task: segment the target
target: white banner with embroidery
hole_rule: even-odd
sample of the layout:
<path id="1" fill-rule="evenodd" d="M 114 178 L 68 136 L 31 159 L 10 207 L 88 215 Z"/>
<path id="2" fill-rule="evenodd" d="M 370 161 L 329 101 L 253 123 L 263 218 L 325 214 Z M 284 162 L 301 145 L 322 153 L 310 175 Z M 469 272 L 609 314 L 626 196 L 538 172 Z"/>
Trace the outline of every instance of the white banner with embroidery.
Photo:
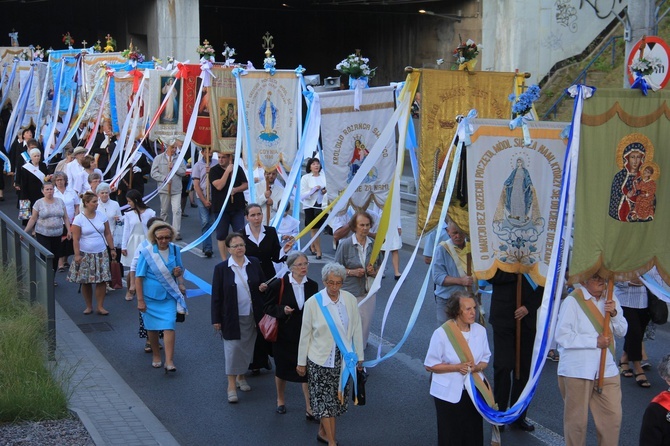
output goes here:
<path id="1" fill-rule="evenodd" d="M 483 279 L 491 278 L 498 268 L 507 272 L 528 274 L 537 284 L 544 286 L 557 228 L 561 180 L 567 141 L 561 138 L 561 133 L 568 123 L 552 122 L 529 122 L 532 145 L 525 147 L 521 129 L 509 130 L 509 121 L 476 119 L 471 122 L 475 132 L 471 136 L 472 145 L 467 148 L 467 177 L 470 233 L 472 240 L 472 256 L 476 277 Z"/>
<path id="2" fill-rule="evenodd" d="M 162 101 L 165 100 L 166 94 L 170 96 L 166 103 L 165 107 L 152 129 L 149 137 L 153 140 L 160 139 L 165 142 L 171 137 L 182 133 L 183 128 L 182 95 L 183 97 L 182 83 L 182 79 L 177 78 L 176 73 L 172 74 L 170 70 L 148 70 L 150 74 L 149 80 L 150 102 L 149 110 L 153 113 L 160 108 Z M 170 87 L 174 84 L 174 88 Z"/>
<path id="3" fill-rule="evenodd" d="M 114 87 L 113 94 L 110 94 L 110 101 L 114 102 L 111 106 L 115 110 L 112 114 L 112 119 L 116 114 L 116 121 L 119 128 L 123 127 L 124 123 L 133 104 L 136 94 L 138 96 L 131 120 L 131 124 L 136 123 L 135 129 L 128 128 L 128 134 L 134 135 L 134 139 L 143 137 L 149 115 L 149 105 L 151 102 L 151 91 L 149 88 L 150 82 L 146 81 L 143 84 L 143 88 L 134 93 L 134 87 L 135 77 L 132 72 L 124 71 L 118 71 L 113 74 L 114 80 Z"/>
<path id="4" fill-rule="evenodd" d="M 294 70 L 276 70 L 274 75 L 260 71 L 249 71 L 240 78 L 244 101 L 244 109 L 247 115 L 249 142 L 249 147 L 244 147 L 244 157 L 251 155 L 254 167 L 262 167 L 268 171 L 280 164 L 286 171 L 290 171 L 297 151 L 299 134 L 302 130 L 300 124 L 302 113 L 301 90 L 299 80 Z"/>
<path id="5" fill-rule="evenodd" d="M 333 200 L 347 187 L 374 145 L 394 111 L 394 87 L 377 87 L 363 90 L 363 99 L 359 111 L 354 111 L 354 90 L 318 93 L 321 104 L 321 131 L 324 160 L 329 202 Z M 392 137 L 385 146 L 379 159 L 349 200 L 349 204 L 358 209 L 366 209 L 372 200 L 380 207 L 383 207 L 389 192 L 396 164 L 396 140 Z"/>
<path id="6" fill-rule="evenodd" d="M 34 65 L 33 78 L 30 84 L 30 90 L 21 123 L 18 123 L 19 127 L 26 127 L 31 124 L 37 125 L 37 119 L 39 111 L 40 103 L 43 93 L 44 83 L 47 72 L 47 64 L 44 62 L 19 62 L 18 71 L 18 85 L 21 92 L 25 86 L 29 84 L 30 68 Z M 12 103 L 16 107 L 16 100 Z"/>
<path id="7" fill-rule="evenodd" d="M 117 52 L 111 53 L 82 53 L 82 67 L 84 72 L 80 86 L 79 103 L 80 109 L 88 100 L 89 96 L 95 87 L 98 71 L 103 64 L 122 64 L 127 60 L 121 53 Z M 96 118 L 100 109 L 104 92 L 104 88 L 99 88 L 93 101 L 84 119 L 87 121 Z M 103 109 L 102 119 L 106 120 L 110 119 L 110 114 L 109 103 L 108 100 Z"/>

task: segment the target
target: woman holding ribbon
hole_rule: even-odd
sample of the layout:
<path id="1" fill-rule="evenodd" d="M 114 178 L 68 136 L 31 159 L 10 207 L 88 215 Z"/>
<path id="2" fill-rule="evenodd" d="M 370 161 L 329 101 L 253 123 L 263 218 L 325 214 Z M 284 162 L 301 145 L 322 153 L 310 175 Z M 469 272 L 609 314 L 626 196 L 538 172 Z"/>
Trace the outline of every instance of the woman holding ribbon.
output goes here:
<path id="1" fill-rule="evenodd" d="M 124 267 L 130 268 L 137 249 L 147 236 L 147 222 L 156 215 L 154 210 L 150 208 L 145 204 L 139 191 L 132 189 L 127 192 L 126 197 L 130 210 L 125 213 L 124 217 L 123 234 L 121 244 L 121 262 Z M 128 301 L 132 300 L 136 291 L 133 271 L 129 270 L 127 281 L 128 288 L 125 298 Z"/>
<path id="2" fill-rule="evenodd" d="M 150 245 L 142 244 L 139 248 L 139 253 L 135 276 L 135 286 L 138 302 L 138 309 L 142 314 L 144 325 L 147 331 L 152 350 L 152 367 L 158 368 L 162 366 L 158 335 L 159 330 L 164 330 L 165 361 L 164 365 L 165 373 L 177 371 L 174 362 L 175 332 L 175 323 L 179 314 L 186 314 L 186 304 L 184 299 L 185 289 L 183 282 L 183 274 L 184 270 L 181 258 L 180 248 L 172 243 L 176 236 L 176 232 L 169 224 L 162 222 L 156 222 L 149 228 L 147 236 Z"/>
<path id="3" fill-rule="evenodd" d="M 341 289 L 346 276 L 345 268 L 337 263 L 327 263 L 322 270 L 322 280 L 326 288 L 305 302 L 299 345 L 296 371 L 301 377 L 307 374 L 310 400 L 314 417 L 321 419 L 316 441 L 336 446 L 336 417 L 346 412 L 348 407 L 349 377 L 353 378 L 355 387 L 357 369 L 361 371 L 364 354 L 361 321 L 357 306 L 356 298 L 350 293 Z"/>
<path id="4" fill-rule="evenodd" d="M 230 233 L 224 241 L 231 257 L 215 266 L 212 282 L 211 318 L 214 329 L 220 332 L 224 341 L 225 371 L 228 378 L 227 398 L 229 403 L 238 403 L 237 388 L 244 392 L 252 390 L 245 378 L 245 374 L 252 360 L 257 332 L 255 327 L 263 316 L 264 292 L 268 289 L 260 262 L 254 257 L 245 257 L 246 246 L 244 238 L 238 233 Z"/>
<path id="5" fill-rule="evenodd" d="M 285 397 L 286 381 L 301 383 L 306 405 L 305 417 L 310 421 L 316 420 L 311 410 L 306 377 L 298 375 L 296 371 L 298 349 L 305 302 L 318 292 L 318 283 L 307 277 L 309 264 L 307 256 L 301 252 L 292 252 L 288 257 L 286 263 L 290 271 L 279 280 L 273 282 L 270 286 L 264 308 L 265 313 L 275 317 L 278 323 L 277 341 L 271 344 L 276 367 L 275 380 L 277 395 L 277 404 L 276 413 L 281 414 L 286 414 Z"/>
<path id="6" fill-rule="evenodd" d="M 476 304 L 473 293 L 458 290 L 449 298 L 446 306 L 447 322 L 434 331 L 424 363 L 426 370 L 433 373 L 430 390 L 436 407 L 438 434 L 438 446 L 457 445 L 483 445 L 483 424 L 482 417 L 476 409 L 465 387 L 466 381 L 472 373 L 477 389 L 492 400 L 492 395 L 482 372 L 487 366 L 491 355 L 485 328 L 475 322 L 476 314 Z"/>

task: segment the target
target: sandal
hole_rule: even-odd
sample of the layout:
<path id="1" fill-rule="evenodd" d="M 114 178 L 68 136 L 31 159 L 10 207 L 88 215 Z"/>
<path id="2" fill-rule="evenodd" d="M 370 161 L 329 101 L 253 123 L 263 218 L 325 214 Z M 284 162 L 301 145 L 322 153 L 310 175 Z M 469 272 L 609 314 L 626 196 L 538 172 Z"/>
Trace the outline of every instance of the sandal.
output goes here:
<path id="1" fill-rule="evenodd" d="M 152 348 L 149 342 L 146 342 L 144 348 L 144 352 L 147 353 L 152 353 Z"/>
<path id="2" fill-rule="evenodd" d="M 547 355 L 547 359 L 548 359 L 554 362 L 558 362 L 560 358 L 560 357 L 557 351 L 553 349 L 550 349 Z"/>
<path id="3" fill-rule="evenodd" d="M 128 290 L 126 294 L 125 299 L 127 301 L 132 301 L 134 298 L 136 294 L 136 290 Z"/>
<path id="4" fill-rule="evenodd" d="M 648 360 L 643 358 L 641 362 L 641 368 L 646 370 L 647 369 L 651 369 L 652 366 Z"/>
<path id="5" fill-rule="evenodd" d="M 646 388 L 647 388 L 651 387 L 651 383 L 647 380 L 644 372 L 640 373 L 634 374 L 636 383 L 641 387 Z M 644 375 L 644 379 L 639 379 L 637 378 Z"/>
<path id="6" fill-rule="evenodd" d="M 629 363 L 623 363 L 619 362 L 619 366 L 621 367 L 621 373 L 620 371 L 621 376 L 628 378 L 635 376 L 633 372 L 630 368 Z"/>

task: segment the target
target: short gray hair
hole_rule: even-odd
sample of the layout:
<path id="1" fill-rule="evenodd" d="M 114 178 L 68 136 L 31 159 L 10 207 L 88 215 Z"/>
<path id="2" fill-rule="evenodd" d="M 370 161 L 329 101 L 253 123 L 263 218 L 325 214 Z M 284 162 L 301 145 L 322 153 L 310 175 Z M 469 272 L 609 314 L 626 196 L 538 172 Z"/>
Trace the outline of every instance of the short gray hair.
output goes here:
<path id="1" fill-rule="evenodd" d="M 61 177 L 64 178 L 65 182 L 65 186 L 67 186 L 68 182 L 68 179 L 67 174 L 63 171 L 54 172 L 52 178 L 55 184 L 56 179 Z"/>
<path id="2" fill-rule="evenodd" d="M 96 189 L 96 193 L 100 193 L 105 192 L 111 193 L 111 189 L 109 185 L 109 184 L 102 182 L 102 183 L 98 185 Z"/>
<path id="3" fill-rule="evenodd" d="M 89 184 L 92 181 L 97 180 L 102 181 L 102 177 L 99 173 L 95 172 L 89 174 L 88 179 Z"/>
<path id="4" fill-rule="evenodd" d="M 308 258 L 306 254 L 302 252 L 298 251 L 294 251 L 289 254 L 288 255 L 286 262 L 288 268 L 291 268 L 296 261 L 301 258 L 306 258 L 304 259 L 308 260 Z"/>
<path id="5" fill-rule="evenodd" d="M 324 265 L 321 272 L 323 283 L 327 280 L 329 275 L 333 274 L 334 275 L 341 278 L 344 281 L 346 278 L 346 270 L 344 266 L 336 262 L 331 262 Z"/>
<path id="6" fill-rule="evenodd" d="M 664 379 L 666 382 L 670 382 L 670 354 L 666 354 L 662 359 L 658 365 L 657 368 L 658 372 L 662 379 Z"/>

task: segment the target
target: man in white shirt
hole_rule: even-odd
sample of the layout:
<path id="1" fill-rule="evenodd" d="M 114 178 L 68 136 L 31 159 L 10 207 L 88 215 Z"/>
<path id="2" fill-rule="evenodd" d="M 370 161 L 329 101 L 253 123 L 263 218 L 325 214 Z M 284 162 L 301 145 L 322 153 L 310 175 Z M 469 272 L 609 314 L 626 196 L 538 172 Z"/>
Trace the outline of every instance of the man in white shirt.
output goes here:
<path id="1" fill-rule="evenodd" d="M 66 165 L 66 173 L 68 177 L 68 183 L 72 188 L 77 195 L 78 195 L 86 191 L 84 190 L 76 190 L 75 185 L 79 179 L 85 171 L 84 166 L 83 168 L 82 163 L 87 151 L 84 147 L 79 146 L 75 148 L 73 152 L 74 160 L 70 162 Z"/>
<path id="2" fill-rule="evenodd" d="M 597 431 L 598 444 L 604 446 L 619 444 L 619 437 L 622 415 L 620 379 L 619 372 L 614 355 L 614 336 L 623 337 L 627 330 L 627 323 L 617 297 L 612 295 L 612 300 L 606 300 L 606 281 L 596 274 L 582 283 L 562 302 L 558 318 L 555 340 L 559 346 L 560 360 L 558 367 L 558 383 L 564 402 L 564 435 L 567 446 L 585 446 L 589 409 L 590 407 Z M 601 350 L 606 348 L 606 358 L 602 391 L 600 394 L 595 388 L 599 376 Z M 604 314 L 610 313 L 610 323 L 611 333 L 607 336 L 603 335 Z"/>
<path id="3" fill-rule="evenodd" d="M 159 194 L 161 206 L 160 209 L 160 218 L 167 222 L 168 209 L 171 209 L 172 217 L 171 223 L 177 232 L 176 240 L 182 240 L 180 232 L 182 211 L 181 206 L 182 178 L 186 172 L 186 164 L 182 161 L 175 174 L 165 186 L 159 190 Z M 156 180 L 159 186 L 165 181 L 178 159 L 177 153 L 184 142 L 175 137 L 170 140 L 164 153 L 157 156 L 152 164 L 151 171 L 151 177 Z"/>
<path id="4" fill-rule="evenodd" d="M 278 182 L 276 180 L 278 173 L 276 168 L 272 170 L 264 173 L 264 179 L 257 183 L 255 187 L 256 193 L 256 203 L 260 206 L 265 216 L 263 224 L 267 225 L 275 217 L 277 209 L 284 191 L 284 187 Z M 267 207 L 271 208 L 268 215 Z"/>

